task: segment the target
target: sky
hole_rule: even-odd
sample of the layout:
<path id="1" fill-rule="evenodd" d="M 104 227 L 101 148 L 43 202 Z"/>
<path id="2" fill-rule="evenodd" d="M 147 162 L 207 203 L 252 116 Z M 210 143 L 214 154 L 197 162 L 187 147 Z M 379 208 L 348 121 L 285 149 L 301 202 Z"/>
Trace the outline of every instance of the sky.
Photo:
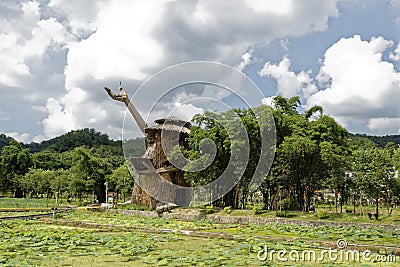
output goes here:
<path id="1" fill-rule="evenodd" d="M 137 1 L 133 0 L 56 0 L 18 1 L 0 0 L 0 132 L 26 143 L 42 141 L 76 129 L 92 128 L 105 133 L 114 139 L 121 139 L 124 126 L 125 106 L 109 98 L 102 87 L 107 86 L 116 90 L 121 82 L 129 95 L 134 95 L 143 83 L 164 69 L 177 64 L 193 61 L 213 61 L 233 67 L 244 73 L 261 89 L 263 96 L 258 99 L 260 104 L 270 104 L 272 96 L 281 95 L 285 97 L 300 96 L 303 110 L 315 105 L 323 106 L 326 114 L 333 117 L 351 132 L 377 135 L 400 134 L 400 0 L 229 0 L 168 0 Z M 163 97 L 149 120 L 171 114 L 171 110 L 186 119 L 199 112 L 204 112 L 207 107 L 191 99 L 198 97 L 220 99 L 225 103 L 234 102 L 226 89 L 192 85 L 185 88 L 180 88 Z M 142 105 L 152 105 L 157 91 L 147 87 L 137 106 L 140 113 Z"/>

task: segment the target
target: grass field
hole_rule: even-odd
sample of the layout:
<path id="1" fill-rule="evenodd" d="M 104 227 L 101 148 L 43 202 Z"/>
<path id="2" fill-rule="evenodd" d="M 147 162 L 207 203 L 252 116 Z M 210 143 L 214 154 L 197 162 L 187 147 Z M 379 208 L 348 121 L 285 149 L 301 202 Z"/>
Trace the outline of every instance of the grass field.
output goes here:
<path id="1" fill-rule="evenodd" d="M 54 219 L 1 221 L 0 248 L 0 265 L 5 266 L 109 266 L 113 265 L 124 266 L 282 266 L 287 265 L 296 266 L 329 266 L 333 264 L 347 266 L 396 266 L 400 260 L 398 255 L 395 262 L 376 262 L 376 255 L 390 255 L 394 252 L 388 247 L 400 247 L 400 231 L 379 228 L 345 227 L 332 228 L 328 227 L 311 227 L 296 225 L 287 225 L 273 223 L 261 226 L 251 225 L 246 226 L 213 224 L 207 221 L 184 222 L 172 220 L 136 217 L 107 212 L 93 212 L 81 210 L 59 215 Z M 326 249 L 336 249 L 336 242 L 339 238 L 347 241 L 349 245 L 348 249 L 364 251 L 369 250 L 374 251 L 369 260 L 349 261 L 331 260 L 327 258 L 323 261 L 308 260 L 296 262 L 289 261 L 283 262 L 278 259 L 276 254 L 261 261 L 256 255 L 262 255 L 264 248 L 277 251 L 281 250 L 302 252 L 312 250 L 319 256 Z"/>
<path id="2" fill-rule="evenodd" d="M 124 215 L 114 212 L 78 210 L 56 215 L 56 219 L 48 218 L 26 220 L 0 221 L 0 266 L 186 266 L 370 266 L 399 266 L 400 258 L 400 233 L 399 229 L 391 230 L 378 224 L 397 225 L 399 213 L 396 209 L 392 216 L 382 215 L 381 220 L 369 220 L 367 215 L 351 214 L 333 214 L 325 207 L 328 216 L 320 220 L 318 213 L 290 213 L 290 219 L 308 221 L 319 220 L 330 221 L 375 223 L 377 227 L 367 228 L 361 225 L 332 227 L 328 226 L 311 227 L 294 224 L 282 224 L 274 222 L 258 225 L 214 224 L 206 220 L 190 222 L 159 218 L 148 218 Z M 255 216 L 252 210 L 234 210 L 229 214 L 222 210 L 217 210 L 213 215 L 228 216 Z M 12 207 L 21 207 L 20 200 L 8 200 L 0 199 L 0 207 L 4 208 L 12 202 Z M 276 218 L 276 212 L 264 212 L 256 216 Z M 13 216 L 22 212 L 0 212 L 5 216 Z M 338 240 L 348 246 L 341 250 L 336 246 Z M 42 201 L 35 202 L 35 207 L 45 207 L 46 203 Z M 31 202 L 23 204 L 26 208 L 33 206 Z M 193 212 L 189 209 L 181 209 L 181 212 Z M 366 258 L 364 252 L 370 252 Z"/>
<path id="3" fill-rule="evenodd" d="M 0 198 L 0 209 L 3 208 L 51 208 L 56 206 L 57 204 L 55 199 L 51 198 L 47 199 L 48 198 L 9 198 L 4 197 Z M 61 199 L 58 204 L 58 207 L 63 207 L 71 205 L 75 205 L 78 203 L 68 203 L 65 199 Z"/>

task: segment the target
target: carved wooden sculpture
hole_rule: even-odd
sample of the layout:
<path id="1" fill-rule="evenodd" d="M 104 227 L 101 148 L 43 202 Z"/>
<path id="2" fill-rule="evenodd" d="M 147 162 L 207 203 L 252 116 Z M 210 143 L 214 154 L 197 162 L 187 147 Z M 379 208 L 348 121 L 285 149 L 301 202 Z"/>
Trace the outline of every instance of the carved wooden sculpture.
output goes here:
<path id="1" fill-rule="evenodd" d="M 178 146 L 185 146 L 185 139 L 190 132 L 190 124 L 174 117 L 159 119 L 154 122 L 158 125 L 149 127 L 143 119 L 137 110 L 130 101 L 128 95 L 121 86 L 119 87 L 120 93 L 115 95 L 109 88 L 104 87 L 108 94 L 113 100 L 124 102 L 128 109 L 146 138 L 146 152 L 141 158 L 131 157 L 130 161 L 135 170 L 137 176 L 134 180 L 150 184 L 157 179 L 153 176 L 159 175 L 167 181 L 182 186 L 188 186 L 183 178 L 183 171 L 175 167 L 169 163 L 161 142 L 161 134 L 164 130 L 164 138 L 167 144 L 173 144 L 173 136 L 179 135 Z M 183 203 L 185 206 L 190 200 L 190 196 L 183 196 L 175 192 L 166 191 L 166 194 L 170 194 L 168 203 L 159 203 L 138 186 L 134 186 L 132 197 L 132 202 L 145 206 L 155 208 L 157 206 L 157 211 L 162 211 L 171 209 L 176 206 L 175 203 Z"/>
<path id="2" fill-rule="evenodd" d="M 119 91 L 120 89 L 120 94 L 115 94 L 107 87 L 104 88 L 107 92 L 109 96 L 115 100 L 119 101 L 124 102 L 133 117 L 138 125 L 143 134 L 145 133 L 145 129 L 147 125 L 137 110 L 132 104 L 126 92 L 122 87 L 120 84 Z"/>

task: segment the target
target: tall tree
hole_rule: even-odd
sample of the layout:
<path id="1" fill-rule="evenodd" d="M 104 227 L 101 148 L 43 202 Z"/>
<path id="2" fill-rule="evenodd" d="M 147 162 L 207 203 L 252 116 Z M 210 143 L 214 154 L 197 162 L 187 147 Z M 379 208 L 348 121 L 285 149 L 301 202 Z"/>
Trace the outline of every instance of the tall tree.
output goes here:
<path id="1" fill-rule="evenodd" d="M 287 190 L 290 192 L 291 208 L 298 210 L 308 211 L 309 206 L 315 190 L 319 188 L 320 182 L 321 161 L 320 159 L 318 146 L 316 142 L 307 137 L 299 136 L 292 136 L 286 138 L 279 148 L 277 153 L 282 157 L 283 172 L 287 178 L 286 185 Z"/>
<path id="2" fill-rule="evenodd" d="M 295 96 L 290 98 L 286 98 L 281 96 L 275 96 L 273 99 L 273 104 L 275 108 L 276 109 L 277 109 L 288 115 L 290 115 L 298 113 L 297 110 L 297 109 L 301 103 L 300 102 L 300 98 L 299 96 Z"/>
<path id="3" fill-rule="evenodd" d="M 392 198 L 390 191 L 394 188 L 396 188 L 398 183 L 396 179 L 394 165 L 389 151 L 384 149 L 374 148 L 363 150 L 360 149 L 354 152 L 354 168 L 357 172 L 357 176 L 359 180 L 359 185 L 361 189 L 367 196 L 375 199 L 376 210 L 376 214 L 379 214 L 379 199 L 384 196 L 387 206 L 388 213 L 391 213 L 389 208 Z"/>
<path id="4" fill-rule="evenodd" d="M 78 182 L 77 185 L 80 185 L 84 180 L 87 193 L 88 192 L 92 192 L 96 196 L 99 201 L 106 201 L 105 190 L 105 176 L 111 173 L 111 166 L 107 159 L 99 158 L 95 157 L 91 155 L 89 150 L 85 148 L 80 147 L 75 149 L 74 150 L 74 155 L 73 157 L 76 164 L 70 169 L 74 174 L 73 180 Z"/>
<path id="5" fill-rule="evenodd" d="M 312 117 L 314 113 L 319 112 L 321 117 L 322 115 L 323 117 L 323 107 L 318 105 L 316 105 L 305 111 L 304 115 L 307 120 L 311 118 L 311 115 Z"/>
<path id="6" fill-rule="evenodd" d="M 133 175 L 129 172 L 127 165 L 124 163 L 117 168 L 113 170 L 112 169 L 112 173 L 106 176 L 106 182 L 107 180 L 109 190 L 115 190 L 117 194 L 117 201 L 121 193 L 125 202 L 125 200 L 126 196 L 130 194 L 132 190 L 134 183 Z"/>
<path id="7" fill-rule="evenodd" d="M 30 167 L 32 167 L 33 163 L 32 156 L 28 149 L 23 149 L 21 144 L 14 140 L 12 140 L 8 146 L 3 147 L 0 157 L 0 169 L 2 172 L 0 179 L 1 179 L 1 191 L 6 192 L 4 191 L 14 190 L 14 197 L 23 197 L 23 190 L 19 187 L 18 178 L 28 172 Z"/>

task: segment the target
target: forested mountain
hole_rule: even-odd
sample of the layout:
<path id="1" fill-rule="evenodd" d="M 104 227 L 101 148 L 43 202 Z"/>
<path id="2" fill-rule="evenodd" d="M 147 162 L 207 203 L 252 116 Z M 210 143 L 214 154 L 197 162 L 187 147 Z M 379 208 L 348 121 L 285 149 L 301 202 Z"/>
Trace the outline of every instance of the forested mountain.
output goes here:
<path id="1" fill-rule="evenodd" d="M 75 148 L 81 146 L 94 147 L 98 147 L 103 145 L 110 146 L 117 146 L 121 147 L 121 141 L 114 141 L 109 139 L 108 135 L 98 132 L 93 129 L 84 128 L 86 129 L 71 131 L 67 133 L 49 140 L 44 141 L 40 143 L 32 143 L 24 145 L 25 148 L 29 148 L 32 153 L 38 152 L 45 149 L 52 149 L 58 152 L 64 152 Z"/>
<path id="2" fill-rule="evenodd" d="M 94 129 L 85 128 L 80 130 L 71 131 L 67 133 L 49 140 L 46 140 L 40 143 L 35 143 L 23 144 L 23 148 L 29 148 L 31 153 L 38 152 L 47 149 L 51 149 L 58 152 L 64 152 L 80 146 L 95 147 L 105 146 L 122 147 L 121 141 L 116 141 L 112 140 L 105 134 L 98 132 Z M 380 147 L 385 147 L 386 143 L 392 142 L 397 145 L 400 145 L 400 135 L 373 136 L 364 134 L 350 134 L 350 138 L 366 138 L 370 140 Z M 130 149 L 129 154 L 138 157 L 144 154 L 144 138 L 138 138 L 131 140 L 129 145 Z M 5 135 L 6 134 L 0 134 L 0 152 L 3 147 L 8 145 L 13 138 Z"/>
<path id="3" fill-rule="evenodd" d="M 81 200 L 83 196 L 95 195 L 101 201 L 105 201 L 105 183 L 107 182 L 109 190 L 126 195 L 130 194 L 133 184 L 132 176 L 128 170 L 124 156 L 122 142 L 112 140 L 105 134 L 97 132 L 93 129 L 84 129 L 70 132 L 55 138 L 38 143 L 24 144 L 4 135 L 0 135 L 0 195 L 12 195 L 16 197 L 23 197 L 28 195 L 31 197 L 48 196 L 53 194 L 73 196 Z M 141 156 L 145 153 L 144 137 L 127 141 L 124 146 L 130 156 Z"/>
<path id="4" fill-rule="evenodd" d="M 374 136 L 363 134 L 351 134 L 352 137 L 357 137 L 366 138 L 370 140 L 380 147 L 384 148 L 387 143 L 392 142 L 396 145 L 400 145 L 400 135 L 394 135 L 378 136 Z"/>
<path id="5" fill-rule="evenodd" d="M 13 138 L 7 136 L 3 134 L 0 134 L 0 153 L 3 147 L 8 145 Z"/>
<path id="6" fill-rule="evenodd" d="M 107 135 L 92 129 L 85 128 L 80 130 L 71 131 L 60 136 L 38 143 L 33 142 L 28 144 L 21 144 L 23 148 L 28 148 L 32 154 L 34 153 L 46 150 L 50 150 L 61 153 L 72 150 L 77 147 L 85 146 L 91 148 L 98 148 L 110 150 L 111 154 L 118 154 L 122 155 L 122 143 L 119 139 L 118 141 L 112 140 Z M 127 153 L 131 156 L 141 157 L 145 151 L 145 137 L 139 137 L 126 142 L 125 149 L 128 149 Z M 4 146 L 6 146 L 14 139 L 4 134 L 0 134 L 0 153 Z"/>

